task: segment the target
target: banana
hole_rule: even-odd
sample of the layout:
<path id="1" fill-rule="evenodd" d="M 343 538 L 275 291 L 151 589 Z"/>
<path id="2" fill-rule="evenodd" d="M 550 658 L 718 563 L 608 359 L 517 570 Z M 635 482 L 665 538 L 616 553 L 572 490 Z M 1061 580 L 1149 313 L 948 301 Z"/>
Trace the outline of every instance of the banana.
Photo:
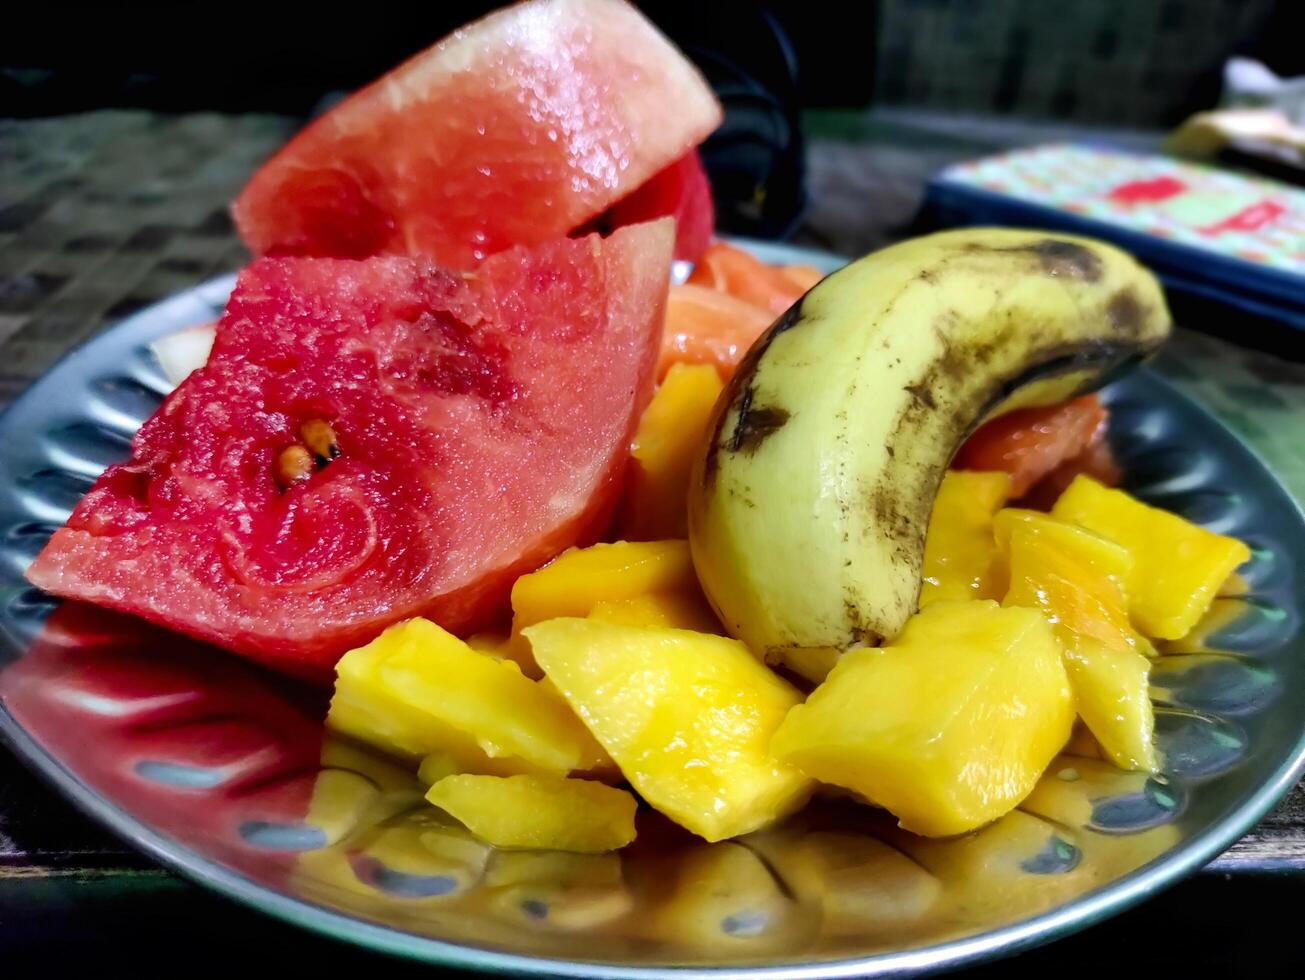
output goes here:
<path id="1" fill-rule="evenodd" d="M 1007 229 L 965 229 L 912 240 L 866 256 L 820 282 L 758 339 L 717 403 L 689 485 L 689 528 L 693 560 L 707 595 L 729 631 L 765 657 L 818 682 L 843 650 L 892 639 L 917 607 L 923 546 L 932 505 L 943 473 L 961 442 L 981 421 L 1018 407 L 1053 403 L 1102 385 L 1113 373 L 1153 353 L 1167 338 L 1172 323 L 1157 280 L 1125 253 L 1098 241 L 1044 232 Z"/>

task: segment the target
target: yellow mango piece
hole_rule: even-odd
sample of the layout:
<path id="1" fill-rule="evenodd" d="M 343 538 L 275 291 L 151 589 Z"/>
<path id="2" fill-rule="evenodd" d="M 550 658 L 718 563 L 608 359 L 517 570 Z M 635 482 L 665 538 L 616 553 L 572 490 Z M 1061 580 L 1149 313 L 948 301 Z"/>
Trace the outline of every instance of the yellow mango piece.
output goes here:
<path id="1" fill-rule="evenodd" d="M 1034 512 L 1004 511 L 998 515 L 999 539 L 1004 540 L 1010 567 L 1010 586 L 1004 604 L 1041 609 L 1054 625 L 1063 647 L 1078 712 L 1110 759 L 1122 768 L 1154 771 L 1157 764 L 1153 743 L 1154 717 L 1149 694 L 1149 662 L 1142 651 L 1153 652 L 1149 644 L 1131 628 L 1123 584 L 1133 569 L 1129 551 L 1084 529 Z"/>
<path id="2" fill-rule="evenodd" d="M 496 768 L 490 760 L 513 759 L 513 765 L 561 774 L 589 766 L 602 757 L 601 749 L 561 698 L 522 675 L 517 665 L 482 654 L 426 619 L 412 619 L 389 628 L 370 644 L 346 654 L 337 666 L 337 688 L 332 710 L 335 724 L 354 736 L 380 744 L 395 741 L 392 729 L 375 739 L 369 737 L 371 720 L 401 728 L 409 746 L 423 756 L 438 751 L 450 755 L 462 772 Z"/>
<path id="3" fill-rule="evenodd" d="M 400 724 L 398 711 L 383 710 L 389 695 L 379 691 L 374 698 L 364 696 L 338 679 L 325 723 L 329 730 L 377 747 L 391 755 L 415 762 L 429 750 L 426 740 L 415 724 Z M 397 705 L 397 701 L 388 701 L 392 705 Z"/>
<path id="4" fill-rule="evenodd" d="M 555 851 L 498 851 L 494 856 L 482 884 L 492 910 L 501 918 L 530 928 L 569 931 L 587 930 L 606 925 L 626 915 L 633 908 L 633 899 L 624 881 L 621 857 L 616 853 L 582 854 Z"/>
<path id="5" fill-rule="evenodd" d="M 490 758 L 472 737 L 406 702 L 378 679 L 377 668 L 387 649 L 370 645 L 345 655 L 337 666 L 337 680 L 326 722 L 329 729 L 382 749 L 388 753 L 414 762 L 432 752 L 440 751 L 457 760 L 460 771 L 476 771 L 490 764 Z"/>
<path id="6" fill-rule="evenodd" d="M 1159 768 L 1154 742 L 1154 713 L 1149 694 L 1149 674 L 1151 662 L 1136 650 L 1111 648 L 1093 640 L 1085 638 L 1065 650 L 1065 660 L 1078 712 L 1108 758 L 1122 769 L 1154 772 Z"/>
<path id="7" fill-rule="evenodd" d="M 1246 615 L 1248 611 L 1248 603 L 1241 597 L 1221 596 L 1216 598 L 1194 628 L 1178 640 L 1164 641 L 1159 648 L 1162 654 L 1218 653 L 1225 652 L 1221 646 L 1211 646 L 1211 640 L 1218 640 L 1218 634 Z"/>
<path id="8" fill-rule="evenodd" d="M 949 471 L 944 475 L 930 518 L 922 567 L 921 608 L 940 599 L 999 599 L 1004 586 L 993 530 L 993 517 L 1010 497 L 1011 477 L 1005 472 Z"/>
<path id="9" fill-rule="evenodd" d="M 681 593 L 663 592 L 636 596 L 624 599 L 604 600 L 596 603 L 588 615 L 592 619 L 634 626 L 681 629 L 718 634 L 722 631 L 719 621 L 701 596 Z"/>
<path id="10" fill-rule="evenodd" d="M 584 734 L 580 763 L 573 772 L 586 778 L 591 778 L 606 782 L 612 782 L 614 777 L 619 776 L 619 770 L 613 760 L 578 718 L 561 692 L 546 676 L 534 683 L 550 704 L 550 708 L 559 713 L 563 713 L 579 722 Z M 511 775 L 512 773 L 490 773 L 490 774 Z"/>
<path id="11" fill-rule="evenodd" d="M 472 833 L 496 847 L 538 849 L 596 853 L 619 849 L 635 838 L 634 816 L 637 808 L 636 800 L 627 792 L 597 782 L 546 775 L 523 775 L 504 777 L 463 774 L 447 776 L 432 786 L 425 797 L 466 826 Z"/>
<path id="12" fill-rule="evenodd" d="M 702 597 L 687 544 L 682 538 L 662 541 L 601 543 L 585 548 L 570 548 L 541 569 L 519 578 L 514 584 L 511 596 L 513 611 L 511 655 L 515 661 L 535 663 L 529 644 L 520 634 L 525 627 L 553 618 L 588 616 L 599 602 L 625 600 L 652 593 L 677 593 Z M 536 667 L 526 671 L 530 677 L 540 676 Z"/>
<path id="13" fill-rule="evenodd" d="M 1131 616 L 1143 634 L 1162 639 L 1178 639 L 1194 627 L 1235 569 L 1250 558 L 1249 548 L 1241 541 L 1209 531 L 1164 510 L 1144 504 L 1122 491 L 1108 488 L 1086 476 L 1078 475 L 1053 506 L 1052 516 L 1087 528 L 1126 547 L 1133 554 L 1134 566 L 1127 582 Z"/>
<path id="14" fill-rule="evenodd" d="M 713 407 L 724 386 L 714 367 L 707 365 L 674 364 L 671 368 L 641 417 L 633 442 L 631 454 L 634 462 L 625 493 L 620 524 L 621 536 L 627 540 L 640 541 L 685 537 L 687 533 L 686 498 L 690 471 L 695 456 L 704 439 L 706 427 Z"/>
<path id="15" fill-rule="evenodd" d="M 1089 729 L 1083 723 L 1075 726 L 1069 740 L 1062 750 L 1062 755 L 1071 756 L 1079 756 L 1094 759 L 1104 759 L 1105 755 L 1099 743 Z"/>
<path id="16" fill-rule="evenodd" d="M 386 658 L 380 666 L 381 678 L 407 701 L 473 737 L 490 758 L 515 757 L 548 772 L 561 773 L 590 767 L 602 754 L 587 731 L 561 700 L 522 674 L 515 664 L 477 653 L 435 625 L 422 619 L 406 623 L 419 634 Z"/>
<path id="17" fill-rule="evenodd" d="M 424 757 L 418 767 L 418 780 L 423 784 L 428 787 L 448 776 L 462 773 L 463 771 L 454 758 L 450 754 L 443 752 L 434 752 Z"/>
<path id="18" fill-rule="evenodd" d="M 1069 550 L 1096 573 L 1108 579 L 1119 587 L 1121 594 L 1126 595 L 1128 581 L 1134 566 L 1133 556 L 1127 547 L 1080 526 L 1039 511 L 1021 508 L 1003 508 L 993 518 L 993 528 L 998 550 L 1009 560 L 1011 534 L 1018 528 L 1027 528 L 1063 549 Z"/>
<path id="19" fill-rule="evenodd" d="M 488 756 L 470 759 L 446 751 L 436 750 L 423 757 L 418 766 L 417 778 L 422 785 L 428 787 L 446 776 L 466 773 L 500 776 L 539 773 L 539 768 L 514 757 L 492 758 Z"/>
<path id="20" fill-rule="evenodd" d="M 674 540 L 605 543 L 564 552 L 548 565 L 517 580 L 511 591 L 515 630 L 554 618 L 587 616 L 599 601 L 627 599 L 651 593 L 668 592 L 694 593 L 699 589 L 686 540 Z"/>
<path id="21" fill-rule="evenodd" d="M 493 631 L 486 631 L 474 634 L 466 638 L 467 645 L 478 652 L 483 653 L 498 659 L 510 659 L 504 651 L 509 641 L 509 634 Z"/>
<path id="22" fill-rule="evenodd" d="M 1216 598 L 1232 598 L 1248 596 L 1251 592 L 1251 585 L 1240 573 L 1234 572 L 1222 583 L 1217 592 Z"/>
<path id="23" fill-rule="evenodd" d="M 1135 564 L 1128 549 L 1085 529 L 1035 511 L 1008 509 L 999 512 L 994 522 L 997 540 L 1009 567 L 1009 585 L 1003 603 L 1038 608 L 1046 614 L 1067 646 L 1078 636 L 1089 637 L 1112 649 L 1134 649 L 1150 655 L 1155 652 L 1151 644 L 1131 627 L 1126 586 Z"/>
<path id="24" fill-rule="evenodd" d="M 1043 616 L 1033 609 L 1004 608 L 987 599 L 934 603 L 911 619 L 891 646 L 846 653 L 807 701 L 791 710 L 771 743 L 772 752 L 817 779 L 853 790 L 893 813 L 905 829 L 927 836 L 956 835 L 986 824 L 1012 809 L 1030 792 L 1045 767 L 1068 738 L 1075 713 L 1058 640 Z"/>
<path id="25" fill-rule="evenodd" d="M 528 646 L 519 636 L 495 631 L 486 631 L 469 636 L 465 642 L 473 649 L 499 660 L 509 660 L 515 662 L 524 675 L 537 680 L 542 674 L 535 663 Z"/>
<path id="26" fill-rule="evenodd" d="M 641 628 L 589 619 L 566 618 L 540 623 L 525 630 L 539 663 L 643 798 L 666 816 L 710 842 L 750 832 L 801 807 L 811 792 L 812 782 L 792 767 L 775 759 L 768 750 L 770 738 L 788 710 L 801 699 L 797 691 L 766 668 L 738 640 L 681 630 Z"/>

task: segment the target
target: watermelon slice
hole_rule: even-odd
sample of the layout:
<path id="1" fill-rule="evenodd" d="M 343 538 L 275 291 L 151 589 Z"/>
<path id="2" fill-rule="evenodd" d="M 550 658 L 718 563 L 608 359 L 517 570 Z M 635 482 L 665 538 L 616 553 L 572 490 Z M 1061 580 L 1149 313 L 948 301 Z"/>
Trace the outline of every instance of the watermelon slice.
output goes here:
<path id="1" fill-rule="evenodd" d="M 665 168 L 611 208 L 594 223 L 598 230 L 607 231 L 622 226 L 668 216 L 676 218 L 677 228 L 674 258 L 696 263 L 710 245 L 715 223 L 715 217 L 710 184 L 698 152 L 694 150 Z"/>
<path id="2" fill-rule="evenodd" d="M 451 268 L 470 268 L 486 256 L 513 245 L 539 243 L 575 230 L 694 148 L 721 121 L 721 107 L 695 68 L 636 10 L 621 0 L 530 0 L 466 26 L 363 89 L 302 131 L 255 174 L 232 208 L 239 231 L 253 253 L 361 257 L 381 253 L 426 255 Z"/>
<path id="3" fill-rule="evenodd" d="M 472 631 L 505 610 L 511 582 L 572 544 L 596 537 L 614 506 L 633 428 L 650 391 L 661 331 L 673 241 L 672 222 L 665 220 L 621 229 L 609 238 L 562 239 L 533 249 L 515 248 L 490 258 L 473 274 L 451 274 L 422 259 L 386 256 L 368 260 L 269 258 L 256 261 L 241 274 L 206 366 L 192 373 L 137 433 L 129 461 L 107 469 L 27 571 L 29 580 L 46 591 L 129 612 L 303 676 L 327 681 L 336 658 L 398 620 L 422 613 L 454 632 Z"/>

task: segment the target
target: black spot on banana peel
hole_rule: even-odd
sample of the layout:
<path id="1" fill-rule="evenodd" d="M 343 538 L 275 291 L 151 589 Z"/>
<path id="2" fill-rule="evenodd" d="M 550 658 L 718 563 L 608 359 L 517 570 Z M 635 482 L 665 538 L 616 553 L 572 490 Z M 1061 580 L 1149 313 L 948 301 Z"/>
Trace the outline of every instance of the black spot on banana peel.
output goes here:
<path id="1" fill-rule="evenodd" d="M 704 488 L 714 481 L 720 451 L 737 451 L 742 445 L 730 445 L 736 442 L 739 430 L 737 418 L 749 414 L 753 393 L 751 388 L 739 385 L 736 380 L 730 383 L 718 401 L 708 424 L 707 449 L 702 470 L 696 474 L 697 483 Z M 773 339 L 803 320 L 802 307 L 804 301 L 801 297 L 761 335 L 745 355 L 734 375 L 734 379 L 750 375 Z M 726 416 L 732 414 L 736 417 L 734 433 L 729 439 L 722 439 Z M 783 409 L 784 421 L 787 421 L 787 411 Z"/>
<path id="2" fill-rule="evenodd" d="M 1089 248 L 1075 242 L 1058 239 L 1048 238 L 1028 246 L 1028 250 L 1039 258 L 1045 270 L 1052 275 L 1066 275 L 1092 282 L 1099 281 L 1101 274 L 1101 262 L 1097 255 Z"/>
<path id="3" fill-rule="evenodd" d="M 972 253 L 987 251 L 992 252 L 1024 253 L 1036 258 L 1045 273 L 1052 276 L 1066 276 L 1090 282 L 1096 282 L 1101 276 L 1101 264 L 1097 255 L 1089 248 L 1076 241 L 1053 238 L 1041 238 L 1027 243 L 1013 246 L 999 246 L 984 242 L 974 242 L 965 248 Z M 918 274 L 924 279 L 934 274 L 930 270 Z"/>
<path id="4" fill-rule="evenodd" d="M 1171 320 L 1155 278 L 1120 250 L 1088 239 L 1009 229 L 966 229 L 912 240 L 863 258 L 822 281 L 756 342 L 720 400 L 689 491 L 690 537 L 695 564 L 710 600 L 732 632 L 756 650 L 817 681 L 841 650 L 894 637 L 917 605 L 924 538 L 938 484 L 959 443 L 984 419 L 1019 406 L 1053 403 L 1098 386 L 1156 350 L 1168 336 Z"/>
<path id="5" fill-rule="evenodd" d="M 770 435 L 779 429 L 788 421 L 789 415 L 786 409 L 770 406 L 758 406 L 754 404 L 754 391 L 750 388 L 745 390 L 737 408 L 733 432 L 728 442 L 728 451 L 752 453 Z"/>
<path id="6" fill-rule="evenodd" d="M 1123 289 L 1111 299 L 1107 311 L 1113 325 L 1117 331 L 1123 332 L 1139 329 L 1145 321 L 1146 311 L 1131 289 Z"/>

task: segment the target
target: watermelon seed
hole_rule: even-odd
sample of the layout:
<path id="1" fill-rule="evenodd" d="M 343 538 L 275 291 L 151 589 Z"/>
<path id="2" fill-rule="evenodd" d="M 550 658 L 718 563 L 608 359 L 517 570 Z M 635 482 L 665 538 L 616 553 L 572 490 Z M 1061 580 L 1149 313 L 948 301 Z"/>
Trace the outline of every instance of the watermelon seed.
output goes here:
<path id="1" fill-rule="evenodd" d="M 283 490 L 287 490 L 296 484 L 308 480 L 314 469 L 314 460 L 308 449 L 301 444 L 296 443 L 282 449 L 276 459 L 274 474 L 275 480 Z"/>
<path id="2" fill-rule="evenodd" d="M 300 428 L 300 435 L 303 441 L 323 466 L 340 455 L 340 450 L 336 436 L 330 424 L 320 419 L 311 419 L 303 424 Z"/>

